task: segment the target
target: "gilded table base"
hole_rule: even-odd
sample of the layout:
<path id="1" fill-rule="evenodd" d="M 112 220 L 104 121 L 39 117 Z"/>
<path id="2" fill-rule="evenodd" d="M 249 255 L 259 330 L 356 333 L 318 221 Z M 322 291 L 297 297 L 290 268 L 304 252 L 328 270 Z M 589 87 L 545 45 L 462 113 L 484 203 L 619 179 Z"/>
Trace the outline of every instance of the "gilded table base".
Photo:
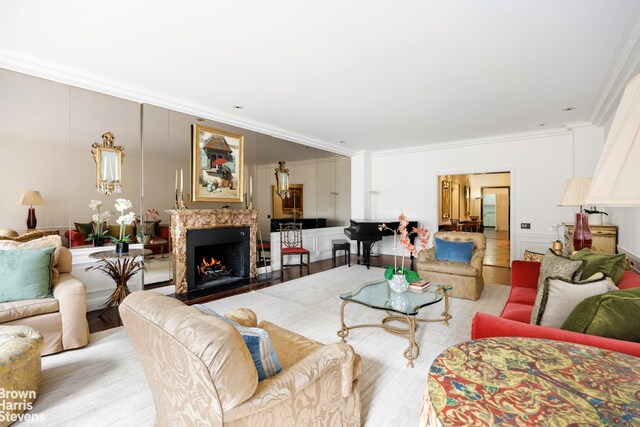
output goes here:
<path id="1" fill-rule="evenodd" d="M 340 310 L 340 315 L 341 329 L 336 333 L 345 343 L 350 330 L 359 328 L 370 327 L 378 327 L 383 329 L 389 333 L 406 338 L 409 343 L 403 354 L 408 361 L 407 366 L 413 368 L 413 360 L 417 359 L 420 353 L 419 347 L 415 339 L 415 332 L 417 328 L 418 322 L 443 322 L 447 325 L 452 316 L 449 312 L 449 302 L 448 291 L 440 289 L 443 295 L 445 304 L 445 308 L 440 318 L 429 319 L 419 318 L 414 315 L 410 315 L 384 310 L 388 315 L 382 319 L 380 324 L 363 324 L 347 326 L 344 321 L 344 309 L 346 305 L 353 301 L 343 300 Z M 400 323 L 395 325 L 391 322 Z"/>

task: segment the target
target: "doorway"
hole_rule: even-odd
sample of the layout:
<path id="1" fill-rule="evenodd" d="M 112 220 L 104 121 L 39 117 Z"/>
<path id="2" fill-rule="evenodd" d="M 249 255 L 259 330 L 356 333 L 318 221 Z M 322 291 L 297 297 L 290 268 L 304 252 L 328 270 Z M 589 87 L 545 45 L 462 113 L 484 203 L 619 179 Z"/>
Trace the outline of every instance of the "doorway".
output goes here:
<path id="1" fill-rule="evenodd" d="M 484 225 L 484 233 L 487 240 L 487 248 L 484 260 L 484 265 L 509 268 L 510 264 L 510 185 L 502 185 L 498 186 L 481 186 L 481 219 Z"/>

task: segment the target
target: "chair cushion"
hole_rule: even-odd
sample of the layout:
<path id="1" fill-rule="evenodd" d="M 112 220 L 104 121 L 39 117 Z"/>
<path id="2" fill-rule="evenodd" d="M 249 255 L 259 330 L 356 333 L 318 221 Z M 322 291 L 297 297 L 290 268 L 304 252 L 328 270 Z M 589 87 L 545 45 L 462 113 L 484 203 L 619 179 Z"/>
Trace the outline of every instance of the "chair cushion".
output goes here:
<path id="1" fill-rule="evenodd" d="M 51 271 L 53 255 L 55 247 L 21 250 L 0 250 L 0 302 L 14 301 L 41 298 L 48 298 L 52 296 Z"/>
<path id="2" fill-rule="evenodd" d="M 441 260 L 466 263 L 469 264 L 473 255 L 474 245 L 474 241 L 451 241 L 435 238 L 435 252 L 437 260 Z"/>
<path id="3" fill-rule="evenodd" d="M 577 305 L 563 324 L 561 329 L 610 338 L 636 342 L 640 342 L 640 295 L 640 287 L 621 291 L 615 291 L 587 298 Z"/>
<path id="4" fill-rule="evenodd" d="M 259 381 L 269 378 L 281 371 L 282 369 L 276 353 L 268 333 L 264 329 L 252 327 L 245 327 L 219 314 L 207 306 L 201 305 L 194 305 L 204 313 L 215 316 L 234 326 L 241 335 L 250 352 L 257 371 Z"/>
<path id="5" fill-rule="evenodd" d="M 11 321 L 43 314 L 59 312 L 59 305 L 58 300 L 51 298 L 43 298 L 41 299 L 32 299 L 0 303 L 0 323 L 8 322 Z"/>
<path id="6" fill-rule="evenodd" d="M 500 316 L 501 317 L 507 319 L 521 322 L 525 323 L 529 323 L 533 306 L 529 304 L 515 303 L 511 303 L 506 304 Z"/>
<path id="7" fill-rule="evenodd" d="M 600 273 L 598 278 L 579 282 L 573 282 L 560 278 L 547 278 L 543 287 L 542 299 L 539 311 L 534 323 L 533 313 L 531 322 L 542 326 L 560 328 L 573 310 L 584 299 L 595 295 L 599 295 L 612 290 L 617 290 L 611 279 L 604 276 Z"/>
<path id="8" fill-rule="evenodd" d="M 535 302 L 537 291 L 536 293 L 536 289 L 523 287 L 512 287 L 508 300 L 509 303 L 517 303 L 528 304 L 532 306 Z"/>
<path id="9" fill-rule="evenodd" d="M 309 251 L 303 248 L 293 247 L 284 247 L 286 248 L 282 248 L 282 253 L 289 254 L 293 253 L 298 254 L 304 254 L 309 253 Z"/>
<path id="10" fill-rule="evenodd" d="M 441 273 L 470 277 L 475 277 L 478 272 L 476 268 L 467 263 L 444 261 L 428 261 L 420 264 L 418 268 L 422 271 Z"/>
<path id="11" fill-rule="evenodd" d="M 613 255 L 601 254 L 596 253 L 587 248 L 585 248 L 571 255 L 571 259 L 578 260 L 585 260 L 586 262 L 580 278 L 585 279 L 598 272 L 602 272 L 605 276 L 609 277 L 617 284 L 621 278 L 625 270 L 625 265 L 626 255 L 624 254 Z"/>

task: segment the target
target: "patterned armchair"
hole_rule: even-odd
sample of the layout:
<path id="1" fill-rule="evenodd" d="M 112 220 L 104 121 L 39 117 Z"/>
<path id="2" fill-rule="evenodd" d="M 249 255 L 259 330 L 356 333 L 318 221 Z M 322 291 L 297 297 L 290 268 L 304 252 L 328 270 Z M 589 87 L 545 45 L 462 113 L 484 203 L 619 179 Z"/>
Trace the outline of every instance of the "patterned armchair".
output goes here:
<path id="1" fill-rule="evenodd" d="M 156 426 L 192 425 L 269 426 L 308 424 L 325 425 L 359 426 L 361 410 L 357 377 L 360 372 L 360 357 L 345 343 L 323 345 L 265 321 L 258 324 L 254 313 L 247 309 L 239 309 L 225 316 L 244 326 L 262 328 L 268 332 L 283 370 L 269 379 L 258 382 L 258 375 L 247 347 L 237 329 L 225 321 L 188 306 L 177 300 L 152 291 L 141 291 L 130 294 L 119 307 L 123 323 L 136 350 L 153 394 L 157 412 Z"/>

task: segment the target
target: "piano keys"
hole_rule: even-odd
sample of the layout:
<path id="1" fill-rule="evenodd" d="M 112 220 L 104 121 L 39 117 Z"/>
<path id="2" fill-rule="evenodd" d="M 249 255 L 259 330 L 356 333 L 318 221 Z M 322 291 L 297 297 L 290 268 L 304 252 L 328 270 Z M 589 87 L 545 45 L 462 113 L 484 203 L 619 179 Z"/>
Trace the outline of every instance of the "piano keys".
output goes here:
<path id="1" fill-rule="evenodd" d="M 386 224 L 388 228 L 396 230 L 399 226 L 399 221 L 358 220 L 350 219 L 350 226 L 344 229 L 344 233 L 351 240 L 357 240 L 357 249 L 358 265 L 361 260 L 360 246 L 362 243 L 362 261 L 369 269 L 370 265 L 370 255 L 371 249 L 375 242 L 381 240 L 383 236 L 393 235 L 393 231 L 389 229 L 379 230 L 379 225 Z M 407 230 L 411 233 L 414 227 L 418 227 L 417 221 L 410 221 Z M 414 244 L 415 234 L 409 234 L 411 244 Z M 410 260 L 413 262 L 413 255 Z"/>

